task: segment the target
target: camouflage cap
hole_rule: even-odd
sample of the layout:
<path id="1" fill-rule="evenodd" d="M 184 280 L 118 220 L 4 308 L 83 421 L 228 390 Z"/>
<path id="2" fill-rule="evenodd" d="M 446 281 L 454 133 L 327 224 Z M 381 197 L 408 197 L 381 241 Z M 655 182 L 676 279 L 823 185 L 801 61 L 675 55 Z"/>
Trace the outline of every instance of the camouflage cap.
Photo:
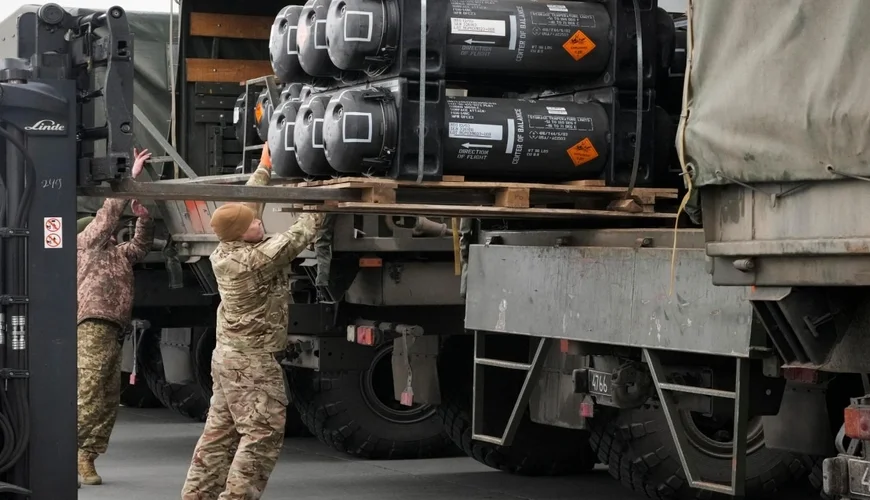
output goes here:
<path id="1" fill-rule="evenodd" d="M 87 217 L 83 217 L 77 220 L 77 234 L 82 232 L 94 219 L 93 215 Z"/>
<path id="2" fill-rule="evenodd" d="M 219 240 L 223 242 L 240 240 L 251 224 L 256 217 L 255 213 L 252 209 L 245 205 L 240 203 L 228 203 L 220 207 L 212 214 L 211 221 L 211 226 Z"/>

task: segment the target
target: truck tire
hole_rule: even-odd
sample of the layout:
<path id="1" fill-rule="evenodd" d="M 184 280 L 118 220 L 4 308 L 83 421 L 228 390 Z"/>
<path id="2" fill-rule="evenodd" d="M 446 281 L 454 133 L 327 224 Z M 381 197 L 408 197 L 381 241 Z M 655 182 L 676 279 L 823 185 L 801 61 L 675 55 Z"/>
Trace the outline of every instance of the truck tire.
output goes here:
<path id="1" fill-rule="evenodd" d="M 207 398 L 209 403 L 213 393 L 213 380 L 211 374 L 211 361 L 213 352 L 216 345 L 215 330 L 210 328 L 199 331 L 194 335 L 193 350 L 193 368 L 196 379 Z M 286 418 L 285 437 L 310 437 L 310 433 L 302 421 L 298 412 L 293 405 L 288 405 Z M 288 398 L 290 396 L 288 387 Z"/>
<path id="2" fill-rule="evenodd" d="M 160 348 L 160 333 L 147 333 L 142 336 L 139 356 L 141 361 L 141 368 L 142 374 L 148 386 L 160 402 L 167 408 L 183 416 L 202 422 L 206 420 L 209 404 L 209 398 L 196 380 L 183 384 L 173 384 L 166 382 Z"/>
<path id="3" fill-rule="evenodd" d="M 444 432 L 442 423 L 434 408 L 427 405 L 416 406 L 408 410 L 398 406 L 393 397 L 391 362 L 392 343 L 376 351 L 371 370 L 351 371 L 316 372 L 305 369 L 293 369 L 289 371 L 293 401 L 308 429 L 322 442 L 336 450 L 364 459 L 406 459 L 443 457 L 453 446 Z"/>
<path id="4" fill-rule="evenodd" d="M 591 443 L 601 461 L 608 465 L 610 474 L 628 488 L 653 499 L 679 500 L 721 498 L 726 497 L 689 488 L 662 409 L 654 407 L 620 412 L 614 419 L 609 412 L 594 420 Z M 750 421 L 745 490 L 745 498 L 768 498 L 805 476 L 807 469 L 801 458 L 790 453 L 765 448 L 760 422 Z M 701 435 L 700 425 L 692 421 L 686 428 L 689 432 L 689 441 L 693 446 L 685 452 L 696 473 L 706 480 L 729 483 L 731 476 L 731 443 L 721 436 L 719 441 Z M 680 420 L 686 425 L 687 416 Z"/>
<path id="5" fill-rule="evenodd" d="M 446 431 L 451 440 L 469 456 L 489 467 L 512 474 L 528 476 L 557 476 L 583 473 L 594 468 L 598 459 L 589 444 L 589 432 L 538 424 L 531 420 L 528 411 L 524 413 L 512 445 L 508 447 L 472 440 L 472 406 L 473 354 L 471 338 L 455 337 L 447 342 L 440 355 L 439 372 L 441 381 L 442 403 L 438 409 L 445 426 Z"/>
<path id="6" fill-rule="evenodd" d="M 123 406 L 131 408 L 161 408 L 163 406 L 148 386 L 144 379 L 139 375 L 135 385 L 130 385 L 129 380 L 130 372 L 122 372 L 121 377 L 121 396 L 120 401 Z"/>

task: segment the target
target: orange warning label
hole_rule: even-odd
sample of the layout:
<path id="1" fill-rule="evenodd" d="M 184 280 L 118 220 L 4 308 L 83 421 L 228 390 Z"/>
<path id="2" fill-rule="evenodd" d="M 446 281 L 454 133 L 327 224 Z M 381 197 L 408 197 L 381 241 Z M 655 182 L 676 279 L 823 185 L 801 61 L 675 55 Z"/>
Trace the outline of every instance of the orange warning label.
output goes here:
<path id="1" fill-rule="evenodd" d="M 592 143 L 588 138 L 587 137 L 566 151 L 576 167 L 578 167 L 595 159 L 598 158 L 599 154 Z"/>
<path id="2" fill-rule="evenodd" d="M 580 30 L 577 30 L 562 46 L 576 61 L 578 61 L 590 53 L 597 45 Z"/>
<path id="3" fill-rule="evenodd" d="M 263 107 L 261 103 L 257 103 L 255 107 L 255 119 L 258 124 L 259 124 L 263 115 Z"/>

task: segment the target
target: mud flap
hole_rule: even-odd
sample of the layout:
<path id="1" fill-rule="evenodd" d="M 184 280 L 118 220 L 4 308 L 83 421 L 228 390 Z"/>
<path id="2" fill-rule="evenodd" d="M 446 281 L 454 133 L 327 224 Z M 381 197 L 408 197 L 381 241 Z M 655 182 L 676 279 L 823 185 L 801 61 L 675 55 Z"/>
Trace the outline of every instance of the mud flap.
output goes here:
<path id="1" fill-rule="evenodd" d="M 407 335 L 407 357 L 405 347 L 406 343 L 401 336 L 394 340 L 394 347 L 392 355 L 392 363 L 394 390 L 396 400 L 401 401 L 403 392 L 405 392 L 410 379 L 413 392 L 413 403 L 436 405 L 441 404 L 441 395 L 437 367 L 437 357 L 440 345 L 440 340 L 438 336 L 426 336 L 414 337 Z"/>

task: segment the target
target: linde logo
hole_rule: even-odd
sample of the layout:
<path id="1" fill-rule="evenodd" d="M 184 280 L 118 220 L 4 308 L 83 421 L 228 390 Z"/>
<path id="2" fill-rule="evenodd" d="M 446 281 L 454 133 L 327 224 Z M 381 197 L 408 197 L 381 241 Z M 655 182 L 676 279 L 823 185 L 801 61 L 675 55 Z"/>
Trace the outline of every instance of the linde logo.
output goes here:
<path id="1" fill-rule="evenodd" d="M 29 131 L 35 131 L 46 132 L 50 131 L 59 132 L 65 131 L 65 125 L 59 124 L 55 121 L 46 119 L 47 120 L 41 120 L 37 122 L 32 125 L 24 127 L 24 130 Z"/>

